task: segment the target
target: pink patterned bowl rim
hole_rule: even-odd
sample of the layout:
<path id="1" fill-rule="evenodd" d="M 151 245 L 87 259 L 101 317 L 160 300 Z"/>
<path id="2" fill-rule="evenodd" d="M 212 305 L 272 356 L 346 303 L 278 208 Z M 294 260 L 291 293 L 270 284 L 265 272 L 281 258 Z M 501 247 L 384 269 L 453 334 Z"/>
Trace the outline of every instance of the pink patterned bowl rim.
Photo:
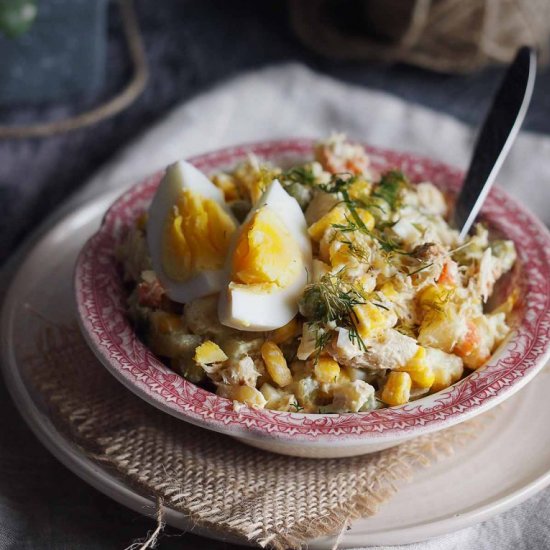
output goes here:
<path id="1" fill-rule="evenodd" d="M 329 442 L 350 445 L 385 440 L 390 441 L 442 429 L 472 417 L 498 404 L 526 384 L 544 365 L 550 354 L 550 233 L 538 219 L 498 187 L 492 190 L 483 209 L 483 218 L 497 231 L 516 243 L 519 257 L 522 304 L 520 318 L 511 335 L 485 366 L 447 389 L 402 406 L 361 413 L 315 415 L 265 410 L 243 407 L 236 411 L 231 401 L 219 397 L 189 382 L 167 367 L 138 339 L 126 315 L 125 308 L 126 294 L 114 255 L 115 246 L 123 233 L 147 206 L 162 176 L 160 172 L 127 190 L 109 209 L 98 232 L 86 243 L 78 258 L 75 271 L 75 291 L 79 323 L 88 343 L 102 363 L 126 386 L 149 403 L 181 419 L 212 430 L 242 437 L 278 439 L 282 442 L 320 446 Z M 264 159 L 278 160 L 289 158 L 302 160 L 311 158 L 313 141 L 292 139 L 235 146 L 188 159 L 206 174 L 233 166 L 251 152 Z M 375 168 L 399 167 L 414 181 L 428 180 L 450 192 L 457 191 L 462 181 L 462 172 L 439 162 L 415 155 L 366 146 Z"/>

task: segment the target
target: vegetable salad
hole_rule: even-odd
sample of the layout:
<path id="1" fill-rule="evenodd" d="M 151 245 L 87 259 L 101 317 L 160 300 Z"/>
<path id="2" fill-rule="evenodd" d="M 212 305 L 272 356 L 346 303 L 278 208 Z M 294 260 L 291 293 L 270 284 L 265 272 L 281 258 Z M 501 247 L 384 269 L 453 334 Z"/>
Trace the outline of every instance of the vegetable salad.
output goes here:
<path id="1" fill-rule="evenodd" d="M 512 241 L 490 239 L 488 229 L 479 223 L 464 241 L 448 223 L 449 203 L 445 195 L 429 182 L 411 183 L 404 173 L 394 168 L 377 174 L 363 148 L 336 134 L 316 145 L 313 160 L 289 168 L 276 166 L 251 156 L 232 170 L 210 175 L 208 184 L 185 187 L 185 169 L 178 176 L 187 201 L 171 207 L 169 230 L 164 213 L 150 208 L 128 232 L 117 253 L 129 289 L 128 312 L 139 333 L 151 350 L 183 377 L 235 402 L 236 407 L 244 405 L 283 411 L 314 413 L 348 413 L 400 405 L 447 387 L 484 364 L 510 331 L 508 322 L 516 297 L 514 293 L 491 312 L 486 305 L 498 280 L 513 267 L 517 255 Z M 190 249 L 201 189 L 216 186 L 216 216 L 232 231 L 217 249 L 219 263 L 209 260 L 208 284 L 194 284 L 204 274 L 200 256 Z M 181 277 L 166 284 L 165 265 Z M 193 204 L 194 214 L 186 218 L 186 204 Z M 293 215 L 287 224 L 280 206 Z M 201 239 L 208 244 L 209 233 L 204 229 Z M 150 240 L 154 231 L 159 241 Z"/>

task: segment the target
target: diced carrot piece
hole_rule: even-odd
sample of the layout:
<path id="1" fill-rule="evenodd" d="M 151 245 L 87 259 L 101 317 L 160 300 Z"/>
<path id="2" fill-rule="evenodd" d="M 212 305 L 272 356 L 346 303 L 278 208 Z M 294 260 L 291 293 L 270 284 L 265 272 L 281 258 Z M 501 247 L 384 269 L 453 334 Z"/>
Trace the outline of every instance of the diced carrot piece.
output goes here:
<path id="1" fill-rule="evenodd" d="M 451 265 L 452 260 L 447 260 L 443 266 L 442 272 L 437 280 L 437 284 L 448 285 L 455 285 L 456 283 L 451 271 Z"/>
<path id="2" fill-rule="evenodd" d="M 165 293 L 164 288 L 156 280 L 152 283 L 142 282 L 138 285 L 138 301 L 140 305 L 155 308 L 159 308 L 161 305 L 162 299 Z"/>
<path id="3" fill-rule="evenodd" d="M 472 353 L 479 343 L 480 338 L 478 332 L 477 327 L 472 321 L 468 321 L 468 330 L 464 338 L 454 346 L 453 353 L 459 356 L 464 357 Z"/>

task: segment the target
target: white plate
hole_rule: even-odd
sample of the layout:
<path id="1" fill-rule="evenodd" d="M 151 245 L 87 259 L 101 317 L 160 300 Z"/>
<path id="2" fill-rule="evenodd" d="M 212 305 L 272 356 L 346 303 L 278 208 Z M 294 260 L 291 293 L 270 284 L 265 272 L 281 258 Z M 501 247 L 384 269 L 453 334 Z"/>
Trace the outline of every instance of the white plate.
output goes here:
<path id="1" fill-rule="evenodd" d="M 547 368 L 531 383 L 494 412 L 495 417 L 479 438 L 440 463 L 418 473 L 412 482 L 403 486 L 394 498 L 374 517 L 356 521 L 340 543 L 342 548 L 370 545 L 404 544 L 422 540 L 469 526 L 518 504 L 550 483 L 550 432 L 547 428 L 547 420 L 550 416 L 550 375 Z M 27 338 L 35 326 L 38 313 L 55 322 L 74 320 L 71 284 L 73 266 L 77 254 L 86 239 L 98 228 L 102 215 L 116 196 L 109 192 L 62 218 L 43 235 L 20 265 L 8 292 L 3 312 L 1 331 L 2 366 L 9 389 L 24 418 L 46 447 L 70 469 L 90 484 L 122 504 L 142 513 L 153 515 L 155 504 L 85 457 L 78 448 L 55 429 L 39 399 L 25 382 L 24 348 L 20 334 Z M 166 516 L 168 524 L 190 531 L 191 526 L 183 514 L 168 509 Z M 309 545 L 313 549 L 331 548 L 334 539 L 324 538 Z M 199 529 L 192 529 L 196 534 L 214 536 Z"/>

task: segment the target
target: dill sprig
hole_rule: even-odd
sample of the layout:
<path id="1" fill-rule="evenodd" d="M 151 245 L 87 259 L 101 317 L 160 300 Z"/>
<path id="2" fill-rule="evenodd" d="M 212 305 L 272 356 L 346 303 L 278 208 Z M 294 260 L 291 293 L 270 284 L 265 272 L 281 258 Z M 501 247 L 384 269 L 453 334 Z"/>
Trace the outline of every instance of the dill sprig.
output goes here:
<path id="1" fill-rule="evenodd" d="M 426 264 L 416 269 L 417 270 L 409 271 L 408 274 L 410 276 L 412 276 L 421 272 L 433 266 L 434 265 L 434 261 L 430 263 Z"/>
<path id="2" fill-rule="evenodd" d="M 357 211 L 354 201 L 350 200 L 349 194 L 345 190 L 342 192 L 343 196 L 343 202 L 349 210 L 352 219 L 350 220 L 346 217 L 347 224 L 333 224 L 334 228 L 344 233 L 359 231 L 367 235 L 377 241 L 382 251 L 389 254 L 396 253 L 403 255 L 410 255 L 410 253 L 402 249 L 397 241 L 387 237 L 381 232 L 377 230 L 369 230 L 362 220 Z"/>
<path id="3" fill-rule="evenodd" d="M 383 174 L 379 183 L 373 191 L 371 196 L 384 200 L 388 205 L 391 211 L 395 210 L 399 207 L 401 196 L 401 192 L 403 188 L 409 185 L 408 181 L 404 174 L 399 170 L 389 170 Z"/>
<path id="4" fill-rule="evenodd" d="M 329 343 L 332 337 L 331 333 L 325 330 L 316 322 L 315 327 L 315 341 L 314 364 L 316 365 L 319 359 L 321 353 Z"/>
<path id="5" fill-rule="evenodd" d="M 357 176 L 347 172 L 332 174 L 331 178 L 328 183 L 318 185 L 319 189 L 327 193 L 335 194 L 340 193 L 346 190 L 352 184 L 357 180 Z"/>
<path id="6" fill-rule="evenodd" d="M 302 185 L 311 186 L 315 185 L 316 181 L 315 175 L 311 166 L 306 164 L 301 166 L 294 167 L 287 171 L 282 174 L 281 178 L 284 183 L 297 183 Z"/>
<path id="7" fill-rule="evenodd" d="M 356 305 L 361 305 L 366 303 L 365 297 L 359 289 L 345 285 L 341 277 L 343 270 L 336 274 L 330 273 L 323 276 L 317 283 L 313 283 L 307 286 L 300 302 L 300 312 L 309 322 L 313 324 L 316 331 L 316 339 L 315 346 L 317 358 L 330 339 L 330 333 L 325 331 L 323 326 L 331 322 L 348 329 L 350 341 L 355 344 L 364 352 L 367 348 L 356 328 L 357 319 L 353 309 Z"/>
<path id="8" fill-rule="evenodd" d="M 452 287 L 433 299 L 424 301 L 422 305 L 432 311 L 439 313 L 445 313 L 446 307 L 452 300 L 455 294 L 455 291 Z"/>
<path id="9" fill-rule="evenodd" d="M 337 273 L 328 273 L 322 276 L 320 280 L 307 286 L 304 292 L 300 305 L 300 312 L 311 322 L 315 322 L 328 323 L 332 321 L 342 321 L 355 305 L 360 305 L 366 303 L 364 295 L 356 288 L 345 285 L 341 277 L 344 270 L 342 270 Z"/>
<path id="10" fill-rule="evenodd" d="M 419 325 L 412 323 L 408 323 L 401 319 L 395 327 L 395 329 L 400 333 L 410 337 L 417 338 L 418 334 Z"/>
<path id="11" fill-rule="evenodd" d="M 294 407 L 295 409 L 294 413 L 295 412 L 299 412 L 302 410 L 304 410 L 304 407 L 300 406 L 298 402 L 299 401 L 295 401 L 295 402 L 289 404 L 290 407 Z"/>
<path id="12" fill-rule="evenodd" d="M 370 255 L 368 251 L 364 248 L 354 243 L 348 239 L 339 241 L 347 246 L 351 254 L 360 261 L 367 262 L 370 260 Z"/>

